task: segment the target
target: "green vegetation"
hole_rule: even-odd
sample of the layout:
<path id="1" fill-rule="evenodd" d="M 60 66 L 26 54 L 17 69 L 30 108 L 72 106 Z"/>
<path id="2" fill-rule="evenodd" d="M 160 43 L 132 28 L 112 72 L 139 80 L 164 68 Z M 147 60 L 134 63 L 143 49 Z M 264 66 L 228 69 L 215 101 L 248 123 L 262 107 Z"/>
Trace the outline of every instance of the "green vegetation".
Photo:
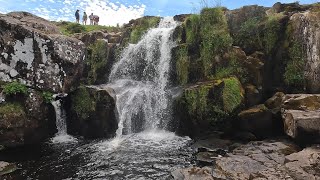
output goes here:
<path id="1" fill-rule="evenodd" d="M 14 81 L 12 82 L 7 84 L 3 86 L 3 92 L 7 95 L 15 95 L 19 94 L 26 95 L 28 94 L 28 90 L 26 86 L 16 81 Z"/>
<path id="2" fill-rule="evenodd" d="M 184 95 L 188 110 L 189 114 L 192 114 L 201 118 L 202 117 L 205 115 L 206 115 L 207 107 L 208 94 L 210 89 L 214 87 L 213 86 L 212 84 L 207 84 L 209 85 L 202 85 L 198 87 L 186 90 Z"/>
<path id="3" fill-rule="evenodd" d="M 60 29 L 61 33 L 65 35 L 71 35 L 77 33 L 82 33 L 94 31 L 101 30 L 101 31 L 116 32 L 120 30 L 120 28 L 111 26 L 92 25 L 83 25 L 76 23 L 69 22 L 64 21 L 56 23 L 56 24 Z"/>
<path id="4" fill-rule="evenodd" d="M 26 115 L 24 109 L 24 108 L 21 104 L 16 102 L 13 103 L 9 102 L 11 103 L 7 103 L 0 105 L 0 119 L 9 118 L 14 118 L 24 116 Z"/>
<path id="5" fill-rule="evenodd" d="M 212 69 L 214 61 L 215 56 L 220 55 L 231 47 L 232 43 L 232 39 L 229 33 L 228 28 L 227 22 L 223 12 L 222 8 L 203 8 L 200 15 L 201 30 L 201 34 L 202 40 L 200 53 L 204 70 L 205 77 L 209 77 L 212 73 Z"/>
<path id="6" fill-rule="evenodd" d="M 186 32 L 186 43 L 188 43 L 192 45 L 197 43 L 200 42 L 200 15 L 193 14 L 188 17 L 185 22 Z"/>
<path id="7" fill-rule="evenodd" d="M 276 46 L 277 41 L 278 43 L 280 31 L 280 26 L 279 19 L 283 17 L 283 15 L 281 14 L 274 14 L 276 15 L 269 16 L 265 24 L 264 37 L 264 48 L 266 53 L 269 54 Z"/>
<path id="8" fill-rule="evenodd" d="M 234 76 L 239 78 L 243 84 L 244 83 L 247 81 L 247 72 L 245 68 L 239 63 L 235 54 L 237 52 L 230 52 L 229 62 L 225 65 L 223 66 L 217 66 L 216 69 L 213 79 L 221 79 L 230 77 Z"/>
<path id="9" fill-rule="evenodd" d="M 223 97 L 224 110 L 229 113 L 232 112 L 241 105 L 243 99 L 243 95 L 242 88 L 240 81 L 236 78 L 233 77 L 233 78 L 224 79 L 223 82 L 224 82 Z"/>
<path id="10" fill-rule="evenodd" d="M 131 32 L 130 37 L 130 43 L 134 43 L 134 44 L 138 42 L 148 29 L 152 28 L 153 27 L 157 26 L 160 21 L 160 17 L 145 17 L 143 18 L 137 19 L 135 24 Z"/>
<path id="11" fill-rule="evenodd" d="M 95 111 L 95 103 L 94 101 L 91 97 L 89 92 L 86 87 L 82 86 L 72 95 L 72 102 L 71 109 L 77 114 L 78 118 L 80 118 L 84 119 L 88 117 L 92 111 Z"/>
<path id="12" fill-rule="evenodd" d="M 235 44 L 245 49 L 251 49 L 251 47 L 255 47 L 256 49 L 260 49 L 263 47 L 261 37 L 261 28 L 260 30 L 261 22 L 262 20 L 258 18 L 252 18 L 250 19 L 249 19 L 242 24 L 238 32 L 235 36 L 234 38 L 235 40 Z"/>
<path id="13" fill-rule="evenodd" d="M 53 93 L 47 91 L 43 91 L 42 93 L 42 97 L 43 97 L 45 103 L 50 103 L 53 99 Z"/>
<path id="14" fill-rule="evenodd" d="M 98 74 L 101 71 L 106 67 L 108 55 L 107 48 L 107 42 L 106 42 L 102 40 L 98 40 L 93 44 L 91 44 L 88 48 L 88 53 L 86 61 L 86 63 L 88 67 L 88 74 L 87 81 L 88 84 L 92 84 L 96 82 Z"/>
<path id="15" fill-rule="evenodd" d="M 177 71 L 178 79 L 180 85 L 184 85 L 188 83 L 188 76 L 189 62 L 188 51 L 188 47 L 185 45 L 181 45 L 178 50 L 178 54 L 176 66 Z"/>
<path id="16" fill-rule="evenodd" d="M 289 49 L 289 60 L 288 60 L 284 75 L 284 79 L 286 84 L 293 86 L 299 87 L 303 87 L 304 85 L 304 58 L 301 44 L 297 42 L 293 42 L 292 48 L 291 46 Z"/>

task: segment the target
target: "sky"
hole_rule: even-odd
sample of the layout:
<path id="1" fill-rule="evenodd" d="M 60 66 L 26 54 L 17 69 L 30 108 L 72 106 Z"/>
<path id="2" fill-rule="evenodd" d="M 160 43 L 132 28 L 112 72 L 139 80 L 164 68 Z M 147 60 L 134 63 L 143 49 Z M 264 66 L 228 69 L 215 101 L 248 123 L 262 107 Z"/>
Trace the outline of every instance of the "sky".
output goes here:
<path id="1" fill-rule="evenodd" d="M 79 8 L 81 19 L 83 11 L 86 11 L 88 15 L 93 13 L 99 16 L 101 25 L 121 25 L 128 22 L 132 19 L 135 19 L 146 15 L 161 16 L 163 17 L 168 16 L 172 16 L 180 14 L 198 13 L 200 9 L 206 5 L 213 6 L 217 4 L 217 3 L 229 9 L 233 9 L 241 7 L 245 5 L 251 5 L 256 4 L 271 7 L 277 0 L 224 0 L 0 0 L 0 13 L 7 13 L 13 11 L 27 11 L 49 20 L 60 21 L 75 21 L 74 13 Z M 299 0 L 300 4 L 306 4 L 320 2 L 320 0 Z M 278 0 L 279 2 L 286 3 L 294 2 L 297 0 Z"/>

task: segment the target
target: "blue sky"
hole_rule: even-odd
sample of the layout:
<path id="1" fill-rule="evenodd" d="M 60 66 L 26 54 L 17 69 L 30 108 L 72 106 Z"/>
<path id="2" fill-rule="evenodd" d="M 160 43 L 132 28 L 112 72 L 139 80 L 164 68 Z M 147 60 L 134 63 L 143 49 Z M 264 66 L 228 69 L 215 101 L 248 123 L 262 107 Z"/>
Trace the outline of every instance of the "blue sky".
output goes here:
<path id="1" fill-rule="evenodd" d="M 56 21 L 63 20 L 74 21 L 74 13 L 77 8 L 82 12 L 85 11 L 89 14 L 92 12 L 100 16 L 100 24 L 107 25 L 113 25 L 126 23 L 132 19 L 138 18 L 144 15 L 167 16 L 172 16 L 177 14 L 192 13 L 198 13 L 201 8 L 206 4 L 213 7 L 217 1 L 221 3 L 221 5 L 230 9 L 234 9 L 246 5 L 256 4 L 271 7 L 277 0 L 262 0 L 256 1 L 252 0 L 0 0 L 1 5 L 0 8 L 0 13 L 5 13 L 13 11 L 27 11 L 47 19 Z M 320 2 L 320 0 L 301 0 L 300 3 L 304 4 Z M 294 2 L 297 0 L 283 0 L 282 3 Z"/>

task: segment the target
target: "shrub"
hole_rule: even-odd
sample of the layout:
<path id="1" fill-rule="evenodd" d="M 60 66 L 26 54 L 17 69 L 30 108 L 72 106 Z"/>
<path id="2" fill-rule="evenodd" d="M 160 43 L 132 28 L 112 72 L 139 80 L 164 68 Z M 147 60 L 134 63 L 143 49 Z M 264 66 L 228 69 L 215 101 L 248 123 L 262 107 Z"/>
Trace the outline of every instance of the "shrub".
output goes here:
<path id="1" fill-rule="evenodd" d="M 53 93 L 45 91 L 43 93 L 42 91 L 42 96 L 44 100 L 45 103 L 49 103 L 52 102 L 53 98 Z"/>
<path id="2" fill-rule="evenodd" d="M 186 32 L 186 42 L 190 44 L 195 44 L 200 41 L 200 16 L 195 14 L 194 15 L 190 15 L 186 20 L 185 22 Z"/>
<path id="3" fill-rule="evenodd" d="M 302 50 L 302 46 L 300 43 L 296 42 L 294 42 L 292 46 L 292 47 L 289 48 L 289 59 L 286 66 L 284 76 L 285 83 L 288 85 L 290 85 L 298 87 L 303 87 L 304 85 L 304 58 Z"/>
<path id="4" fill-rule="evenodd" d="M 223 80 L 225 85 L 223 90 L 223 94 L 224 110 L 227 112 L 232 112 L 238 107 L 241 105 L 243 97 L 242 89 L 240 81 L 236 78 L 229 78 Z"/>
<path id="5" fill-rule="evenodd" d="M 91 44 L 88 48 L 88 55 L 86 61 L 86 63 L 89 69 L 88 70 L 88 84 L 92 84 L 96 82 L 98 74 L 98 72 L 102 69 L 106 67 L 107 61 L 107 44 L 106 42 L 102 40 L 99 40 L 95 42 L 97 43 Z"/>
<path id="6" fill-rule="evenodd" d="M 283 16 L 282 15 L 277 15 L 279 14 L 275 15 L 269 16 L 265 24 L 264 37 L 264 44 L 265 50 L 267 54 L 271 52 L 275 47 L 277 42 L 278 42 L 280 32 L 280 26 L 279 19 Z"/>
<path id="7" fill-rule="evenodd" d="M 189 62 L 188 51 L 188 47 L 186 46 L 180 46 L 178 50 L 178 57 L 176 65 L 177 72 L 179 84 L 183 85 L 187 84 L 188 80 L 188 74 Z"/>
<path id="8" fill-rule="evenodd" d="M 14 81 L 12 82 L 5 85 L 4 84 L 3 91 L 6 95 L 15 95 L 20 94 L 27 95 L 28 91 L 26 86 L 16 81 Z"/>
<path id="9" fill-rule="evenodd" d="M 221 54 L 230 48 L 232 44 L 232 39 L 228 31 L 228 27 L 226 19 L 222 10 L 222 8 L 204 8 L 201 12 L 200 18 L 201 24 L 201 34 L 202 40 L 200 53 L 204 69 L 204 73 L 206 77 L 210 76 L 212 73 L 212 69 L 213 65 L 214 57 Z"/>

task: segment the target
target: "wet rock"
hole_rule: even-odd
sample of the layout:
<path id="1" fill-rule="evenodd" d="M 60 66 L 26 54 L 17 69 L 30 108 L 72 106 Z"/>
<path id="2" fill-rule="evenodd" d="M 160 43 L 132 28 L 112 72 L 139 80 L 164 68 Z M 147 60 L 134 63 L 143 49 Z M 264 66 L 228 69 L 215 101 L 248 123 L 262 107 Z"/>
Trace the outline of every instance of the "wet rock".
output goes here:
<path id="1" fill-rule="evenodd" d="M 244 131 L 248 131 L 256 135 L 257 136 L 265 136 L 271 133 L 272 131 L 273 125 L 272 116 L 272 112 L 267 108 L 263 105 L 258 105 L 256 106 L 251 108 L 247 110 L 241 111 L 238 115 L 240 118 L 239 122 L 237 123 L 240 130 Z"/>
<path id="2" fill-rule="evenodd" d="M 15 164 L 2 161 L 0 161 L 0 176 L 2 176 L 13 172 L 17 170 L 17 166 Z"/>
<path id="3" fill-rule="evenodd" d="M 265 106 L 270 109 L 276 109 L 280 111 L 280 109 L 282 105 L 284 98 L 285 94 L 281 92 L 277 92 L 274 96 L 270 98 L 265 102 Z"/>
<path id="4" fill-rule="evenodd" d="M 289 22 L 293 31 L 291 34 L 296 47 L 300 47 L 297 51 L 304 60 L 303 68 L 302 68 L 301 72 L 298 71 L 299 74 L 303 74 L 303 86 L 307 88 L 307 92 L 312 93 L 320 93 L 320 78 L 319 73 L 320 75 L 320 69 L 317 68 L 320 61 L 320 54 L 318 50 L 320 47 L 320 27 L 318 24 L 320 16 L 317 9 L 313 9 L 315 10 L 311 10 L 304 12 L 296 13 L 292 15 Z"/>
<path id="5" fill-rule="evenodd" d="M 213 177 L 211 176 L 212 170 L 210 167 L 205 167 L 201 168 L 197 167 L 191 167 L 193 168 L 179 169 L 178 169 L 174 171 L 171 173 L 174 179 L 177 180 L 198 180 L 202 179 L 209 180 L 213 180 Z"/>
<path id="6" fill-rule="evenodd" d="M 0 61 L 1 65 L 0 72 L 0 81 L 10 82 L 16 80 L 33 88 L 36 89 L 46 90 L 56 92 L 68 92 L 77 86 L 83 70 L 84 59 L 85 55 L 85 45 L 79 40 L 58 34 L 55 25 L 41 18 L 35 16 L 29 13 L 19 12 L 0 16 L 0 31 L 2 32 L 0 36 Z"/>
<path id="7" fill-rule="evenodd" d="M 179 14 L 181 15 L 176 15 L 173 17 L 175 21 L 183 22 L 187 19 L 186 18 L 190 16 L 192 14 Z"/>
<path id="8" fill-rule="evenodd" d="M 303 143 L 320 142 L 319 133 L 320 135 L 320 95 L 304 94 L 295 94 L 291 95 L 286 95 L 284 101 L 282 114 L 284 125 L 284 129 L 286 134 L 300 142 Z"/>
<path id="9" fill-rule="evenodd" d="M 113 137 L 118 127 L 118 123 L 116 117 L 115 97 L 115 93 L 113 89 L 105 87 L 103 88 L 92 86 L 88 86 L 86 87 L 82 86 L 70 95 L 70 104 L 67 110 L 69 118 L 68 122 L 70 129 L 69 129 L 71 134 L 81 135 L 87 138 Z"/>
<path id="10" fill-rule="evenodd" d="M 55 114 L 52 105 L 45 102 L 40 92 L 30 89 L 29 90 L 29 95 L 22 99 L 16 100 L 14 99 L 6 102 L 0 105 L 0 145 L 8 147 L 13 147 L 22 145 L 38 143 L 44 140 L 54 133 L 53 128 L 49 124 L 54 124 L 55 120 Z"/>
<path id="11" fill-rule="evenodd" d="M 245 91 L 245 95 L 246 107 L 252 107 L 252 106 L 260 104 L 262 100 L 262 94 L 256 87 L 256 86 L 249 84 L 244 87 Z"/>
<path id="12" fill-rule="evenodd" d="M 174 108 L 174 116 L 178 123 L 177 125 L 173 125 L 178 128 L 177 132 L 181 134 L 192 136 L 196 136 L 214 130 L 219 130 L 230 127 L 230 121 L 232 116 L 242 105 L 244 101 L 244 91 L 240 82 L 237 78 L 233 77 L 231 78 L 227 78 L 220 80 L 208 82 L 199 83 L 192 86 L 187 87 L 183 92 L 181 96 L 175 100 L 173 110 Z"/>

